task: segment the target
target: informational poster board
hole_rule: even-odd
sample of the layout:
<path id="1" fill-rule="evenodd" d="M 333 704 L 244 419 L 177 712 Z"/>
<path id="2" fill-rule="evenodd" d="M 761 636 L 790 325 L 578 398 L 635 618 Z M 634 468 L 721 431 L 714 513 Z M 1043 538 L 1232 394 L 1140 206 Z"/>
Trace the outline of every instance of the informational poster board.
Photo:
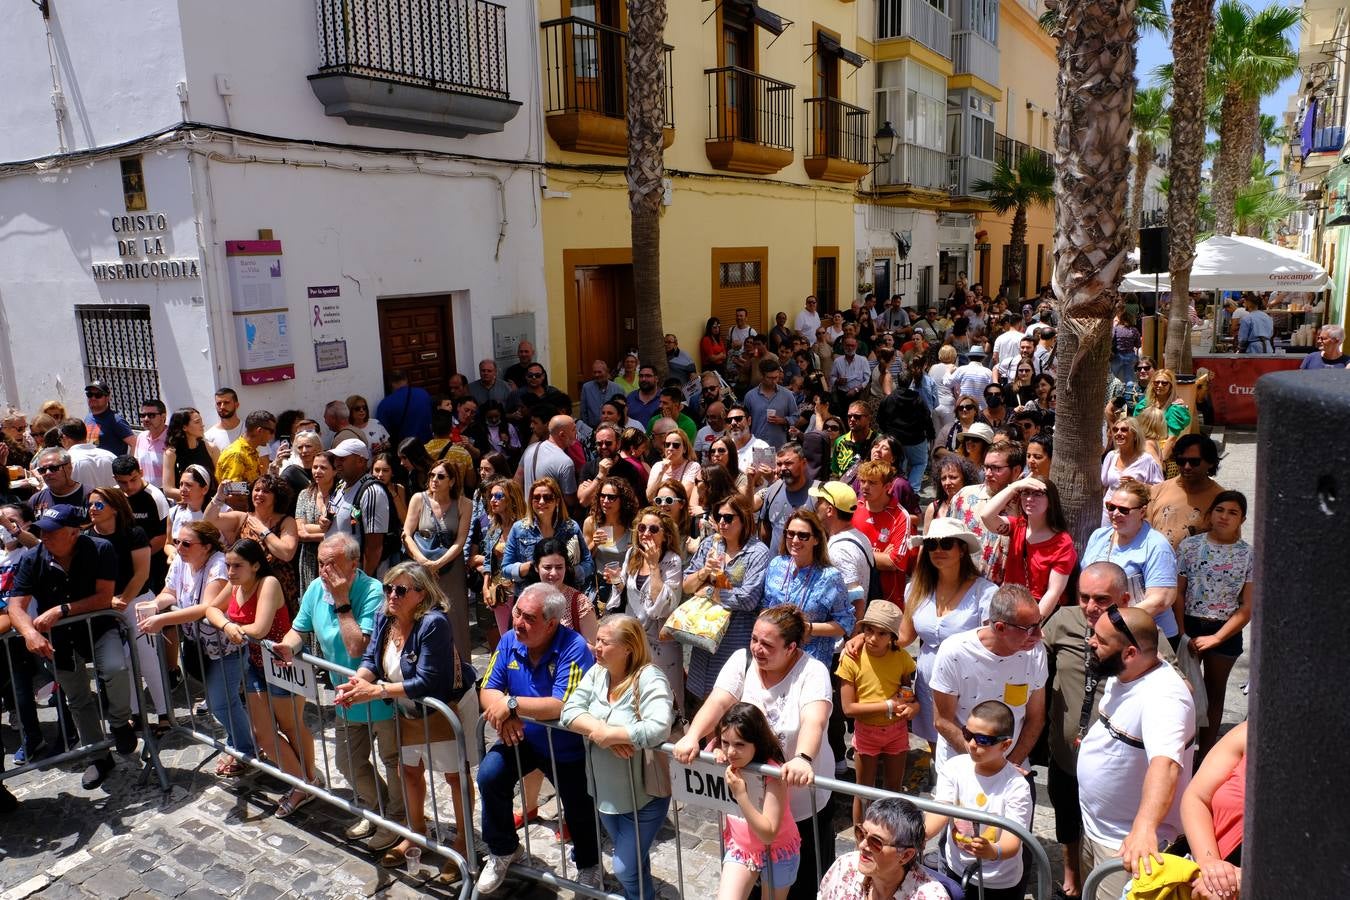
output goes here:
<path id="1" fill-rule="evenodd" d="M 282 263 L 281 242 L 274 240 L 226 241 L 226 264 L 231 297 L 231 310 L 240 364 L 240 380 L 245 386 L 295 379 L 294 355 L 289 333 L 288 312 Z"/>
<path id="2" fill-rule="evenodd" d="M 533 313 L 514 314 L 492 317 L 493 357 L 502 371 L 518 362 L 518 346 L 523 341 L 529 341 L 536 346 L 536 359 L 540 355 L 535 333 L 535 318 Z"/>
<path id="3" fill-rule="evenodd" d="M 316 367 L 317 373 L 349 368 L 349 363 L 340 285 L 312 285 L 307 287 L 307 296 Z"/>

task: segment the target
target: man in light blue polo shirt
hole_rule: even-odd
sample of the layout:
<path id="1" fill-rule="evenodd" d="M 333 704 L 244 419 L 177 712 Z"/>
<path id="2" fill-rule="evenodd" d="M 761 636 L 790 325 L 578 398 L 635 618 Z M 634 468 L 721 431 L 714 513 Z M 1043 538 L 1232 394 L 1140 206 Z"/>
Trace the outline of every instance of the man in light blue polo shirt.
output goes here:
<path id="1" fill-rule="evenodd" d="M 563 704 L 595 661 L 582 635 L 560 623 L 568 602 L 556 588 L 539 582 L 523 590 L 512 612 L 513 630 L 503 635 L 489 662 L 479 699 L 483 714 L 500 738 L 482 758 L 477 776 L 482 802 L 482 834 L 489 852 L 476 886 L 482 895 L 499 889 L 511 864 L 522 857 L 522 849 L 512 822 L 512 795 L 522 776 L 538 769 L 556 786 L 563 805 L 564 819 L 571 834 L 580 884 L 599 889 L 602 880 L 593 801 L 588 791 L 582 738 L 563 730 L 551 730 L 534 722 L 558 720 Z"/>
<path id="2" fill-rule="evenodd" d="M 361 544 L 349 534 L 341 533 L 326 537 L 318 547 L 319 576 L 307 587 L 290 631 L 272 647 L 276 657 L 289 662 L 303 645 L 302 634 L 314 634 L 323 658 L 352 670 L 358 669 L 384 598 L 381 582 L 360 570 Z M 385 700 L 334 708 L 340 724 L 336 731 L 336 764 L 353 788 L 363 808 L 383 811 L 384 818 L 403 822 L 406 807 L 399 780 L 399 751 L 395 733 L 393 705 Z M 387 850 L 399 841 L 399 836 L 362 818 L 345 828 L 346 837 L 355 840 L 369 837 L 368 846 L 376 852 Z M 378 752 L 385 769 L 385 780 L 380 778 L 371 761 L 372 740 L 378 741 Z M 332 672 L 328 676 L 335 687 L 347 678 Z"/>

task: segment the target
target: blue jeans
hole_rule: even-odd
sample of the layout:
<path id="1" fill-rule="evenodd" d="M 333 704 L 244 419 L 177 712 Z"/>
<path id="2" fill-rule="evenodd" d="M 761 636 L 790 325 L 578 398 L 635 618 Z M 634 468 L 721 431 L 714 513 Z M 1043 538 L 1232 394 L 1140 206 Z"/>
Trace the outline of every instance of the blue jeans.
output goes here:
<path id="1" fill-rule="evenodd" d="M 634 814 L 630 813 L 619 814 L 599 813 L 601 822 L 614 845 L 613 870 L 622 885 L 624 896 L 630 900 L 656 900 L 655 886 L 651 871 L 650 848 L 666 818 L 671 801 L 670 797 L 658 797 L 651 800 Z M 639 878 L 639 862 L 642 870 Z"/>
<path id="2" fill-rule="evenodd" d="M 512 794 L 522 775 L 537 769 L 556 787 L 563 805 L 564 817 L 574 846 L 573 859 L 578 868 L 588 868 L 600 862 L 594 807 L 588 788 L 584 759 L 558 761 L 556 769 L 548 755 L 537 753 L 528 742 L 522 741 L 516 748 L 497 743 L 488 750 L 480 763 L 477 775 L 482 805 L 482 834 L 489 851 L 496 856 L 510 855 L 519 845 L 519 838 L 513 826 Z M 517 766 L 517 748 L 520 761 Z"/>
<path id="3" fill-rule="evenodd" d="M 256 755 L 256 748 L 249 718 L 240 695 L 240 691 L 248 661 L 246 651 L 240 651 L 216 660 L 208 660 L 206 668 L 206 690 L 208 707 L 226 731 L 227 744 L 247 757 Z"/>
<path id="4" fill-rule="evenodd" d="M 1137 351 L 1126 354 L 1112 354 L 1110 361 L 1110 372 L 1124 384 L 1129 384 L 1136 381 L 1136 375 L 1134 368 L 1139 358 Z"/>
<path id="5" fill-rule="evenodd" d="M 915 492 L 919 492 L 922 485 L 922 479 L 927 468 L 929 457 L 929 446 L 927 441 L 912 445 L 903 446 L 905 473 L 906 477 Z"/>

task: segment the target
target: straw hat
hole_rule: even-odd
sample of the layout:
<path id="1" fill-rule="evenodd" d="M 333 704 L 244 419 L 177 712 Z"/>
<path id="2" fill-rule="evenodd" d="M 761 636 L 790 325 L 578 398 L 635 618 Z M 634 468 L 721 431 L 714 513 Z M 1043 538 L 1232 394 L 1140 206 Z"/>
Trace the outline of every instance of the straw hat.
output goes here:
<path id="1" fill-rule="evenodd" d="M 964 440 L 968 438 L 973 438 L 981 440 L 990 445 L 994 444 L 994 430 L 990 425 L 984 422 L 976 422 L 971 425 L 969 429 L 958 433 L 957 440 Z"/>
<path id="2" fill-rule="evenodd" d="M 982 550 L 982 545 L 978 536 L 966 528 L 964 524 L 959 520 L 947 517 L 940 517 L 932 520 L 926 533 L 921 536 L 915 536 L 910 539 L 911 547 L 918 548 L 925 539 L 958 538 L 965 543 L 969 553 L 974 556 L 978 556 Z"/>

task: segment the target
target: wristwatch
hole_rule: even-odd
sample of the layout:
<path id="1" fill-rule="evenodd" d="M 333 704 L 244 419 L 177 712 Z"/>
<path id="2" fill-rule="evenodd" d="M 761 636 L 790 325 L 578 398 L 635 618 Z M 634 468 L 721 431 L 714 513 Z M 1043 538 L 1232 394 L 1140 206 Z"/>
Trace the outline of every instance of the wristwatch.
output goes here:
<path id="1" fill-rule="evenodd" d="M 67 603 L 62 603 L 59 608 L 60 608 L 61 616 L 63 619 L 70 616 L 70 605 Z"/>
<path id="2" fill-rule="evenodd" d="M 510 716 L 514 717 L 518 716 L 518 700 L 513 696 L 508 695 L 506 699 L 506 705 Z"/>
<path id="3" fill-rule="evenodd" d="M 802 758 L 810 764 L 814 763 L 813 757 L 809 755 L 804 752 L 799 751 L 795 756 Z"/>
<path id="4" fill-rule="evenodd" d="M 339 615 L 350 613 L 352 609 L 351 603 L 347 603 L 340 606 L 335 607 L 334 612 Z"/>

